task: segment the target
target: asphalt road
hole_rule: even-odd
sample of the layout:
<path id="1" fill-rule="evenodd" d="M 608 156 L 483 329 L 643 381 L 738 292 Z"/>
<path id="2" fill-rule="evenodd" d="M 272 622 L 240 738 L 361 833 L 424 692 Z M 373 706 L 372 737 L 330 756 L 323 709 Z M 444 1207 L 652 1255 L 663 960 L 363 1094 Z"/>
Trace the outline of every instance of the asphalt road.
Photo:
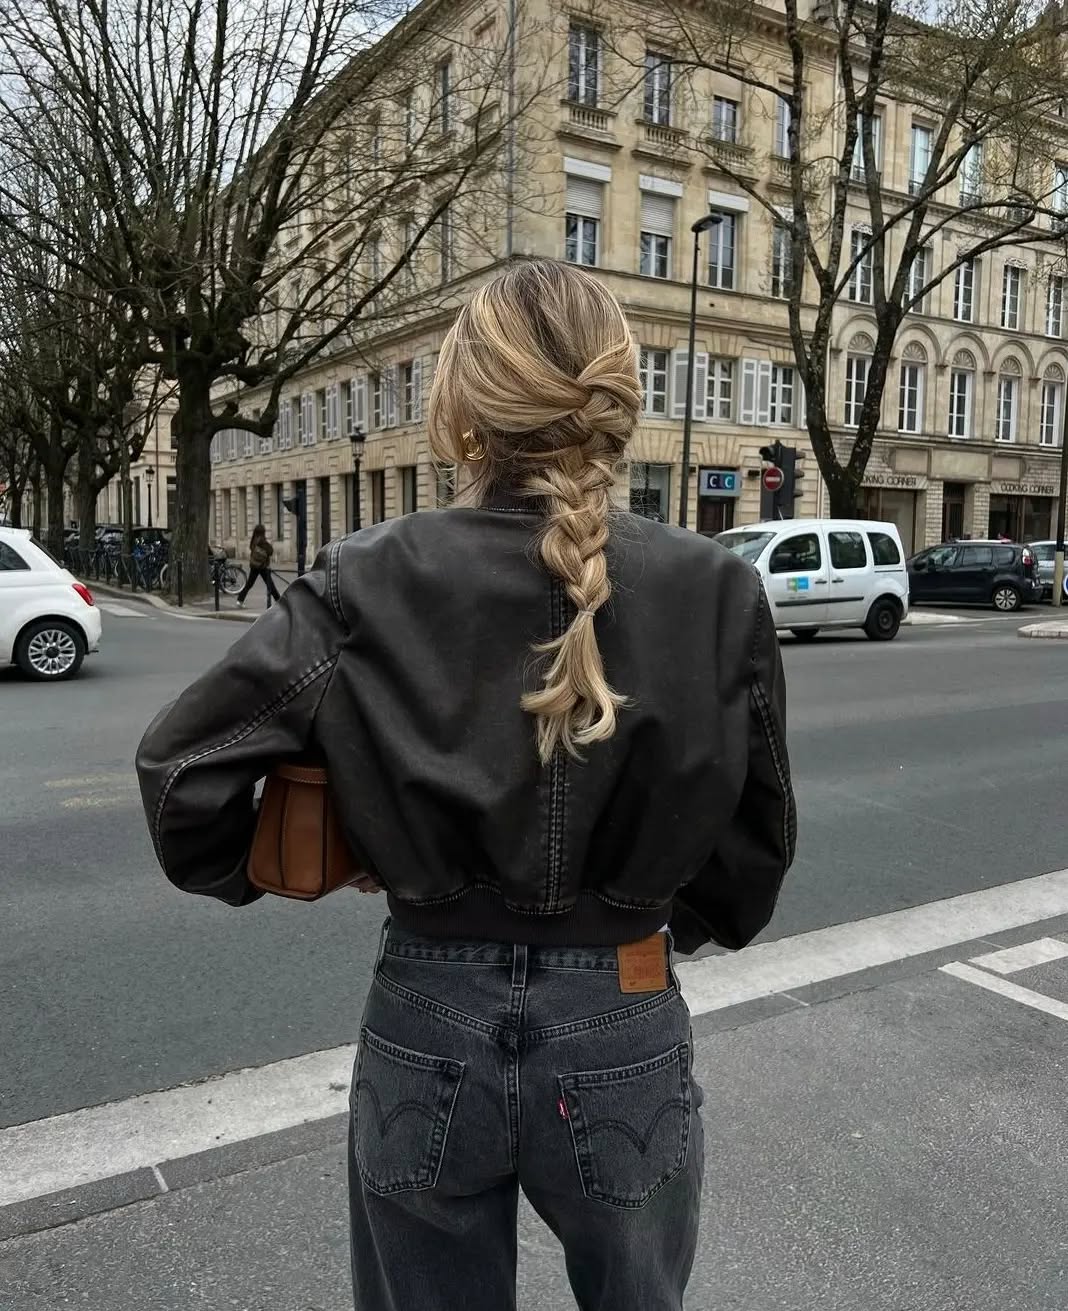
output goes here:
<path id="1" fill-rule="evenodd" d="M 373 898 L 339 896 L 313 907 L 265 901 L 241 913 L 178 894 L 163 879 L 152 856 L 130 767 L 134 745 L 153 712 L 239 635 L 232 624 L 178 619 L 126 605 L 133 615 L 106 613 L 104 646 L 76 683 L 46 689 L 0 674 L 0 704 L 5 742 L 0 774 L 0 1127 L 352 1041 L 383 911 Z M 801 646 L 784 641 L 790 700 L 790 740 L 801 818 L 799 856 L 768 937 L 786 936 L 1068 866 L 1062 824 L 1064 780 L 1068 775 L 1068 644 L 1019 640 L 1016 621 L 973 612 L 959 626 L 910 628 L 888 646 L 849 636 Z"/>

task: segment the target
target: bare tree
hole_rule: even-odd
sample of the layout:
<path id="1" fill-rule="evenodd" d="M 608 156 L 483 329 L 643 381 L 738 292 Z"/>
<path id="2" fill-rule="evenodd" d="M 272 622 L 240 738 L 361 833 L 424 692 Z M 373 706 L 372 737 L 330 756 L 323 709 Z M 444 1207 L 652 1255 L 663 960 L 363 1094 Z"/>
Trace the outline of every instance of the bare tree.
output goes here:
<path id="1" fill-rule="evenodd" d="M 206 584 L 211 438 L 226 427 L 271 435 L 283 386 L 322 352 L 346 346 L 411 314 L 452 275 L 436 276 L 432 294 L 410 277 L 429 233 L 441 234 L 460 211 L 490 215 L 516 199 L 500 159 L 509 116 L 523 112 L 514 92 L 511 33 L 498 22 L 458 38 L 455 4 L 431 0 L 406 13 L 398 0 L 262 0 L 258 5 L 209 0 L 0 0 L 0 44 L 8 67 L 0 91 L 0 127 L 9 166 L 0 177 L 0 223 L 31 233 L 72 272 L 89 279 L 143 331 L 146 345 L 138 359 L 177 387 L 178 552 L 193 586 Z M 233 396 L 251 388 L 266 393 L 257 414 L 242 413 Z M 70 189 L 96 198 L 96 214 L 66 203 Z"/>
<path id="2" fill-rule="evenodd" d="M 695 149 L 767 214 L 781 234 L 768 283 L 786 302 L 791 345 L 805 393 L 806 425 L 835 515 L 852 515 L 877 431 L 894 343 L 906 315 L 960 268 L 991 250 L 1050 243 L 1068 205 L 1068 179 L 1055 179 L 1053 162 L 1065 132 L 1060 117 L 1068 100 L 1061 7 L 1016 0 L 784 0 L 778 16 L 723 0 L 669 2 L 641 15 L 642 49 L 665 51 L 678 101 L 691 100 Z M 834 328 L 846 307 L 865 309 L 876 329 L 855 431 L 844 435 L 829 413 L 828 372 Z M 884 176 L 879 137 L 881 107 L 908 104 L 930 128 L 912 157 L 907 189 L 890 191 Z M 776 144 L 766 154 L 713 116 L 703 73 L 730 78 Z M 616 94 L 628 94 L 645 71 L 636 61 L 635 28 L 616 17 L 612 19 L 617 60 L 630 74 Z M 924 253 L 937 235 L 952 233 L 959 244 L 937 269 Z"/>

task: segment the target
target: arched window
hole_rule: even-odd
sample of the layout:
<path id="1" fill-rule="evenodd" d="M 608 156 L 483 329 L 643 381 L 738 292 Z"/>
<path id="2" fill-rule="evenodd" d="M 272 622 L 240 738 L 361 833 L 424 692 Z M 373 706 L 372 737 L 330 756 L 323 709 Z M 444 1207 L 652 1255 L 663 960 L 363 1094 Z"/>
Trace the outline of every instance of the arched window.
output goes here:
<path id="1" fill-rule="evenodd" d="M 914 341 L 907 344 L 903 349 L 900 369 L 898 431 L 904 433 L 920 433 L 924 426 L 924 409 L 926 389 L 926 352 L 922 344 Z"/>
<path id="2" fill-rule="evenodd" d="M 1063 369 L 1058 364 L 1052 364 L 1046 368 L 1043 376 L 1040 413 L 1040 444 L 1047 447 L 1060 446 L 1063 435 L 1063 427 L 1065 379 Z"/>
<path id="3" fill-rule="evenodd" d="M 970 351 L 961 349 L 955 354 L 950 375 L 950 386 L 948 432 L 949 437 L 971 438 L 973 427 L 975 387 L 975 359 Z"/>
<path id="4" fill-rule="evenodd" d="M 998 379 L 997 408 L 995 419 L 995 439 L 1004 442 L 1015 442 L 1017 433 L 1022 371 L 1019 362 L 1013 357 L 1009 357 L 1002 363 Z"/>

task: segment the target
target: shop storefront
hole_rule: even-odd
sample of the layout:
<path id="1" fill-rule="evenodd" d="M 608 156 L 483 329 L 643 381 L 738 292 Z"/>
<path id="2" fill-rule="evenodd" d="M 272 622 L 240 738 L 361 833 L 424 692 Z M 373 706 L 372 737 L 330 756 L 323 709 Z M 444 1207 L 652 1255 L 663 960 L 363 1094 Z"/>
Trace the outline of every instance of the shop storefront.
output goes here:
<path id="1" fill-rule="evenodd" d="M 915 474 L 874 473 L 865 478 L 861 491 L 859 513 L 862 518 L 892 523 L 896 526 L 907 554 L 911 554 L 923 546 L 923 518 L 919 511 L 920 494 L 927 488 L 927 477 Z"/>
<path id="2" fill-rule="evenodd" d="M 736 469 L 722 469 L 700 468 L 698 480 L 698 500 L 697 529 L 701 534 L 712 535 L 728 530 L 734 526 L 735 507 L 742 488 L 742 473 Z"/>
<path id="3" fill-rule="evenodd" d="M 991 483 L 988 535 L 992 538 L 1004 537 L 1014 541 L 1023 542 L 1046 539 L 1051 536 L 1057 488 L 1053 482 L 1009 482 L 996 480 Z"/>

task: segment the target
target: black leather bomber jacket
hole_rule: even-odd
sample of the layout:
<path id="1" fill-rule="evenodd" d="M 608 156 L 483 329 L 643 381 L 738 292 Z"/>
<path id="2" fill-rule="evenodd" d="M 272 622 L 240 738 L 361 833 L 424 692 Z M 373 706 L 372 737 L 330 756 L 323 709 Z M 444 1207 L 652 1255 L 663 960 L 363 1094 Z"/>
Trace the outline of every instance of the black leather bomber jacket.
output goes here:
<path id="1" fill-rule="evenodd" d="M 562 586 L 540 567 L 533 545 L 539 517 L 516 501 L 501 500 L 487 508 L 421 513 L 370 528 L 326 546 L 313 567 L 150 727 L 138 750 L 137 767 L 152 840 L 165 873 L 179 888 L 241 906 L 257 898 L 244 870 L 255 819 L 254 786 L 277 762 L 309 751 L 322 754 L 352 850 L 384 882 L 393 919 L 417 934 L 544 944 L 613 944 L 640 939 L 670 921 L 679 951 L 692 952 L 709 940 L 740 948 L 766 925 L 794 851 L 795 813 L 784 734 L 785 688 L 777 640 L 760 581 L 751 567 L 706 538 L 622 513 L 614 519 L 608 556 L 614 596 L 594 621 L 609 680 L 630 701 L 612 741 L 592 747 L 582 763 L 561 754 L 543 768 L 535 754 L 533 721 L 520 707 L 521 692 L 537 680 L 531 644 L 561 632 L 573 613 Z"/>

